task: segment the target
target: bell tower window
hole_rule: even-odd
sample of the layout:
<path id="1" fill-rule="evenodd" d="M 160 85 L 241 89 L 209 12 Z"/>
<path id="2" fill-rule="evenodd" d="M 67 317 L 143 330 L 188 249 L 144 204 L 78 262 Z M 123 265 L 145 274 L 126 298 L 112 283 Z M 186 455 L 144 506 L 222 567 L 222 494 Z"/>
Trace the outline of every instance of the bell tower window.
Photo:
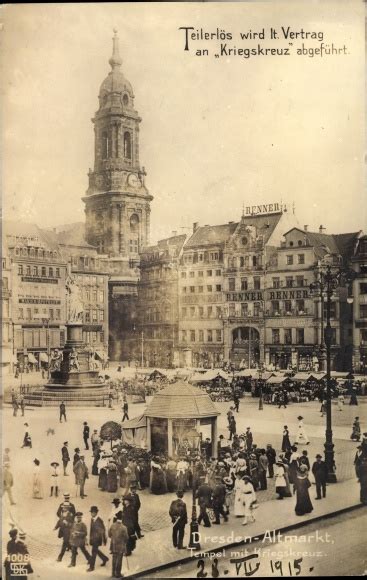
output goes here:
<path id="1" fill-rule="evenodd" d="M 107 131 L 104 131 L 102 134 L 102 155 L 103 159 L 107 159 L 108 158 L 110 153 L 109 148 L 110 150 L 109 143 L 109 139 Z"/>
<path id="2" fill-rule="evenodd" d="M 131 159 L 131 133 L 126 131 L 124 134 L 124 157 L 130 159 Z"/>
<path id="3" fill-rule="evenodd" d="M 139 218 L 137 214 L 133 214 L 130 219 L 130 227 L 131 233 L 138 234 L 139 232 Z"/>
<path id="4" fill-rule="evenodd" d="M 126 106 L 128 106 L 129 102 L 129 98 L 127 94 L 124 94 L 123 97 L 123 104 Z"/>

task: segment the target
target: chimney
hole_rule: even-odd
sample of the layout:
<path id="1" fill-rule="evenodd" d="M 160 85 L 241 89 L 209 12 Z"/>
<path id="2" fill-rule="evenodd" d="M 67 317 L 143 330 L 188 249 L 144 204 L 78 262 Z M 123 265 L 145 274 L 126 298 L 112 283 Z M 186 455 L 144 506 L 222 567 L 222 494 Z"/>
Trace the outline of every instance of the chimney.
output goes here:
<path id="1" fill-rule="evenodd" d="M 307 232 L 308 230 L 308 225 L 304 225 L 304 231 Z"/>
<path id="2" fill-rule="evenodd" d="M 198 222 L 194 222 L 193 225 L 193 232 L 194 234 L 197 230 L 199 226 L 199 223 Z"/>
<path id="3" fill-rule="evenodd" d="M 322 225 L 320 225 L 319 230 L 319 234 L 325 234 L 326 232 L 326 228 Z"/>

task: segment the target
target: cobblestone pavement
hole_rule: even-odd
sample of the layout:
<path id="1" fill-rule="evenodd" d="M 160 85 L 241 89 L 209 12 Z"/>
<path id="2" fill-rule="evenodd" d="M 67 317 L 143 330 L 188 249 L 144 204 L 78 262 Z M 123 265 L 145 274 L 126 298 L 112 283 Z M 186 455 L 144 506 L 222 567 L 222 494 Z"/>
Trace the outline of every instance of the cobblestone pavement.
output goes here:
<path id="1" fill-rule="evenodd" d="M 60 543 L 53 529 L 56 522 L 56 511 L 61 498 L 49 497 L 49 473 L 51 461 L 56 460 L 60 462 L 60 452 L 63 442 L 69 440 L 70 456 L 78 445 L 83 450 L 82 431 L 83 420 L 87 420 L 91 428 L 98 428 L 108 420 L 121 420 L 120 409 L 71 409 L 67 410 L 68 422 L 60 424 L 58 420 L 58 408 L 26 409 L 25 417 L 13 418 L 10 407 L 3 410 L 3 432 L 6 436 L 2 446 L 10 448 L 11 467 L 14 477 L 14 495 L 17 505 L 10 508 L 7 497 L 3 497 L 3 521 L 4 527 L 3 542 L 8 541 L 7 532 L 11 522 L 27 532 L 29 548 L 33 558 L 39 560 L 50 556 L 56 559 Z M 318 402 L 291 405 L 286 409 L 278 409 L 270 405 L 264 405 L 263 411 L 258 411 L 258 401 L 249 397 L 241 401 L 240 412 L 236 416 L 238 433 L 244 432 L 247 426 L 251 426 L 255 441 L 260 447 L 270 442 L 279 451 L 283 425 L 287 424 L 293 440 L 297 427 L 297 416 L 301 412 L 311 442 L 307 449 L 311 462 L 318 451 L 323 452 L 325 419 L 320 416 Z M 338 481 L 354 478 L 353 462 L 356 444 L 350 441 L 351 425 L 355 416 L 359 414 L 363 430 L 367 428 L 367 401 L 361 400 L 359 407 L 346 406 L 339 413 L 333 405 L 334 436 Z M 146 535 L 145 542 L 149 537 L 149 532 L 169 526 L 168 508 L 174 494 L 155 496 L 147 490 L 140 492 L 142 503 L 140 519 L 142 528 Z M 99 505 L 101 517 L 107 520 L 114 495 L 97 489 L 97 478 L 91 475 L 86 485 L 87 499 L 72 498 L 77 508 L 84 512 L 84 520 L 88 522 L 90 505 Z M 44 499 L 36 500 L 31 497 L 33 461 L 36 457 L 40 459 L 44 489 Z M 73 473 L 69 468 L 70 477 L 60 476 L 60 494 L 67 489 L 73 497 L 75 493 Z M 268 490 L 258 492 L 258 500 L 261 504 L 274 498 L 274 481 L 268 478 Z M 33 441 L 33 449 L 20 449 L 24 431 L 24 422 L 28 422 Z M 219 418 L 219 433 L 226 435 L 226 413 L 229 403 L 218 403 L 218 408 L 222 414 Z M 131 417 L 141 414 L 145 406 L 139 404 L 130 406 Z M 91 453 L 86 451 L 86 463 L 91 468 Z M 191 499 L 188 491 L 185 498 L 190 512 Z M 46 435 L 48 427 L 54 429 L 54 435 Z"/>

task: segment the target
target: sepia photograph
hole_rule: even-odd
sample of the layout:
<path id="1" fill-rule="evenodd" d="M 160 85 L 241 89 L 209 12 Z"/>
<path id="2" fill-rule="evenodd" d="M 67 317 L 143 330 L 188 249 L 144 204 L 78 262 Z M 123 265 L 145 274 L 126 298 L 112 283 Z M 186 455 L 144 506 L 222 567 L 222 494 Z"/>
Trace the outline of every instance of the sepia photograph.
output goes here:
<path id="1" fill-rule="evenodd" d="M 367 576 L 367 280 L 366 111 L 366 4 L 361 0 L 246 0 L 235 2 L 151 2 L 4 4 L 0 7 L 0 110 L 2 317 L 1 331 L 2 577 L 6 580 L 40 580 L 274 577 Z"/>

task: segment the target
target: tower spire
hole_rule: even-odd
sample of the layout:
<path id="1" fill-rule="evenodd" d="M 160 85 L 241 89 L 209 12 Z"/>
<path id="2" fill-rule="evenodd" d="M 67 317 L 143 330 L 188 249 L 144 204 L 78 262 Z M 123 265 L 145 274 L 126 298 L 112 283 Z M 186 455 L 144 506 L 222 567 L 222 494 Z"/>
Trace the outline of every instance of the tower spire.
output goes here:
<path id="1" fill-rule="evenodd" d="M 109 63 L 111 66 L 112 70 L 113 70 L 120 67 L 122 63 L 122 60 L 119 53 L 119 39 L 117 35 L 117 31 L 118 32 L 116 28 L 113 29 L 114 34 L 113 41 L 113 52 L 111 58 L 109 59 Z"/>

